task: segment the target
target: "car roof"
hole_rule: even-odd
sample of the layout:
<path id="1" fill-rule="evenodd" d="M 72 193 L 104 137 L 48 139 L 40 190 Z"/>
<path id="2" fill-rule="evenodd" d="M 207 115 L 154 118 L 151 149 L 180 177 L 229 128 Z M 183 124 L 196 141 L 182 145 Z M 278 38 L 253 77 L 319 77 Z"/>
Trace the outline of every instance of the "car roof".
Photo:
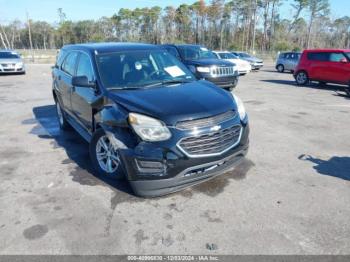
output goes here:
<path id="1" fill-rule="evenodd" d="M 304 52 L 350 52 L 350 49 L 306 49 L 308 50 L 304 50 Z"/>
<path id="2" fill-rule="evenodd" d="M 159 46 L 168 46 L 183 47 L 204 47 L 204 46 L 197 44 L 164 44 Z"/>
<path id="3" fill-rule="evenodd" d="M 220 51 L 216 50 L 212 52 L 219 53 L 232 53 L 228 51 Z"/>
<path id="4" fill-rule="evenodd" d="M 134 50 L 150 50 L 154 49 L 155 50 L 159 48 L 156 45 L 139 43 L 119 42 L 109 42 L 107 43 L 92 43 L 80 44 L 66 45 L 61 49 L 66 50 L 78 50 L 85 51 L 91 53 L 95 52 L 96 53 L 100 54 L 101 53 L 108 53 L 121 51 Z"/>

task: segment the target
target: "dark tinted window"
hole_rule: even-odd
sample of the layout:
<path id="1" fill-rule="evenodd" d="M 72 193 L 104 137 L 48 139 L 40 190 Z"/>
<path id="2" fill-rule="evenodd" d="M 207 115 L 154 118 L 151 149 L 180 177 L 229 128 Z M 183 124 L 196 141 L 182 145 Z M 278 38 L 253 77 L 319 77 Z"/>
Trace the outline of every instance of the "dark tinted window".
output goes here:
<path id="1" fill-rule="evenodd" d="M 93 81 L 94 79 L 94 74 L 90 59 L 90 58 L 87 54 L 81 53 L 78 64 L 77 68 L 77 72 L 76 75 L 79 76 L 87 76 L 89 81 Z"/>
<path id="2" fill-rule="evenodd" d="M 339 62 L 343 59 L 346 59 L 345 55 L 342 53 L 330 53 L 329 60 L 329 61 L 334 62 Z"/>
<path id="3" fill-rule="evenodd" d="M 329 55 L 329 53 L 323 52 L 312 52 L 307 54 L 308 60 L 315 61 L 328 61 Z"/>
<path id="4" fill-rule="evenodd" d="M 10 52 L 0 52 L 0 59 L 17 59 L 21 57 L 18 54 Z"/>
<path id="5" fill-rule="evenodd" d="M 198 46 L 180 46 L 179 48 L 178 46 L 179 52 L 180 52 L 183 59 L 188 60 L 204 59 L 209 58 L 217 58 L 215 54 L 211 51 L 204 47 Z"/>
<path id="6" fill-rule="evenodd" d="M 68 54 L 63 63 L 62 68 L 63 71 L 73 76 L 74 74 L 76 61 L 78 53 L 76 52 L 72 52 Z"/>
<path id="7" fill-rule="evenodd" d="M 178 58 L 179 58 L 179 54 L 176 48 L 171 46 L 165 48 L 169 53 Z"/>

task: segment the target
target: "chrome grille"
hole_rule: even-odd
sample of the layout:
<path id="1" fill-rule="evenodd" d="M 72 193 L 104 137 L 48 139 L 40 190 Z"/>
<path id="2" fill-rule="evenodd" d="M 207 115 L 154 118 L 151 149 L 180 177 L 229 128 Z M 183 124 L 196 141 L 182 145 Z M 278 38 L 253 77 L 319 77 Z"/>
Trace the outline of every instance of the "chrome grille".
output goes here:
<path id="1" fill-rule="evenodd" d="M 234 111 L 227 111 L 227 112 L 217 115 L 210 117 L 184 121 L 179 122 L 176 124 L 176 128 L 183 130 L 187 130 L 189 129 L 207 127 L 216 125 L 234 118 L 236 116 L 236 112 Z"/>
<path id="2" fill-rule="evenodd" d="M 214 77 L 231 76 L 234 75 L 234 71 L 235 71 L 233 66 L 229 66 L 231 67 L 215 67 L 211 68 L 211 75 Z"/>
<path id="3" fill-rule="evenodd" d="M 232 148 L 238 144 L 240 139 L 242 127 L 239 125 L 238 125 L 225 129 L 224 129 L 214 133 L 206 134 L 194 137 L 188 137 L 181 140 L 178 145 L 181 150 L 187 155 L 191 157 L 197 157 L 214 155 L 218 155 L 223 153 Z"/>
<path id="4" fill-rule="evenodd" d="M 3 67 L 10 67 L 11 66 L 13 67 L 17 64 L 13 63 L 13 64 L 8 63 L 4 63 L 0 65 Z"/>

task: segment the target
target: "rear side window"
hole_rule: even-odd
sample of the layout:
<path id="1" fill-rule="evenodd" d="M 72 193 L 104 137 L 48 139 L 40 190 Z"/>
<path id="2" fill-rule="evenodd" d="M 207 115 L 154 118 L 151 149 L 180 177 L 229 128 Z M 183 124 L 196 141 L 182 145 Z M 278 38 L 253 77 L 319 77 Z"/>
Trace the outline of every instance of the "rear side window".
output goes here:
<path id="1" fill-rule="evenodd" d="M 72 52 L 68 54 L 65 59 L 62 66 L 62 70 L 68 74 L 72 76 L 74 75 L 75 67 L 78 54 L 77 52 Z"/>
<path id="2" fill-rule="evenodd" d="M 339 62 L 343 59 L 346 59 L 345 55 L 342 53 L 330 53 L 329 60 L 329 61 L 334 62 Z"/>
<path id="3" fill-rule="evenodd" d="M 94 80 L 94 72 L 92 67 L 90 58 L 87 54 L 81 53 L 80 56 L 77 68 L 77 72 L 76 75 L 79 76 L 86 76 L 90 82 Z"/>
<path id="4" fill-rule="evenodd" d="M 308 60 L 315 61 L 328 61 L 329 55 L 329 53 L 323 52 L 311 52 L 313 53 L 308 53 L 307 56 Z"/>

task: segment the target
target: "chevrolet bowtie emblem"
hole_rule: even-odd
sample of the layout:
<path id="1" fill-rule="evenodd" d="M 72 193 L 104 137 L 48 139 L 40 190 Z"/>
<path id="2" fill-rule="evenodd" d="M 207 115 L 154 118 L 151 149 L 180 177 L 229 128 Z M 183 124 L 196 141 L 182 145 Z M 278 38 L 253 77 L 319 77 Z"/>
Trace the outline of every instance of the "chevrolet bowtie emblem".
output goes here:
<path id="1" fill-rule="evenodd" d="M 211 127 L 210 131 L 218 131 L 222 128 L 221 127 L 220 125 L 216 125 L 216 126 Z"/>

